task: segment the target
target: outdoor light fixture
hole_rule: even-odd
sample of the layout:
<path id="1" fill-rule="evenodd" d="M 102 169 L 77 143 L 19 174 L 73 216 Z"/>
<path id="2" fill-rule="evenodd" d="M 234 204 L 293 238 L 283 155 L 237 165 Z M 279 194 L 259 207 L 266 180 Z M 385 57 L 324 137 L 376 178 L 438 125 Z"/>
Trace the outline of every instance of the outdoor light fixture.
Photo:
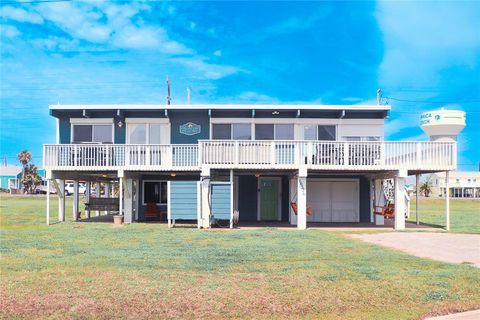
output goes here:
<path id="1" fill-rule="evenodd" d="M 274 111 L 273 110 L 272 115 L 278 115 L 281 113 L 278 111 Z"/>
<path id="2" fill-rule="evenodd" d="M 260 176 L 259 172 L 258 174 L 257 172 L 255 175 L 256 178 L 259 178 Z"/>
<path id="3" fill-rule="evenodd" d="M 119 128 L 122 128 L 124 124 L 120 119 L 117 124 Z"/>
<path id="4" fill-rule="evenodd" d="M 171 174 L 172 177 L 175 177 L 176 175 L 175 171 L 174 173 L 173 171 Z"/>

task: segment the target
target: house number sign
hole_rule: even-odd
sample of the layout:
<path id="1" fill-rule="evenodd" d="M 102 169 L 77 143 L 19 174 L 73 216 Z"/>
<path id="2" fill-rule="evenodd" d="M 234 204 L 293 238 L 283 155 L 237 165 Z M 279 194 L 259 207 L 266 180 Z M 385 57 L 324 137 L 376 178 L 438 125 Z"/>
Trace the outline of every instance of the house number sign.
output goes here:
<path id="1" fill-rule="evenodd" d="M 201 126 L 197 124 L 191 122 L 187 122 L 189 123 L 182 124 L 179 129 L 180 133 L 184 135 L 190 136 L 198 134 L 201 132 Z"/>

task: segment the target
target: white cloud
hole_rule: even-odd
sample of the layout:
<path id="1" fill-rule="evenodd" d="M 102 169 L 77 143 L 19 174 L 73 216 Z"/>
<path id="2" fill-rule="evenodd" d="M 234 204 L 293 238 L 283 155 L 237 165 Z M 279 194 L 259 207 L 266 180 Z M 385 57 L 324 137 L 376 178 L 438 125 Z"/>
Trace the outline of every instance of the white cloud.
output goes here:
<path id="1" fill-rule="evenodd" d="M 197 74 L 204 79 L 217 80 L 236 73 L 240 72 L 241 70 L 233 66 L 213 64 L 206 62 L 205 59 L 199 56 L 183 58 L 172 58 L 168 61 L 180 63 L 188 69 L 193 73 Z"/>
<path id="2" fill-rule="evenodd" d="M 16 27 L 8 25 L 2 25 L 4 24 L 0 25 L 0 31 L 2 35 L 2 37 L 10 38 L 14 38 L 20 35 L 21 34 L 19 30 Z"/>
<path id="3" fill-rule="evenodd" d="M 223 56 L 222 55 L 222 51 L 221 50 L 217 50 L 213 52 L 213 55 L 219 57 Z"/>
<path id="4" fill-rule="evenodd" d="M 31 11 L 27 11 L 21 8 L 14 7 L 10 6 L 2 6 L 0 12 L 0 16 L 5 19 L 9 20 L 13 20 L 18 22 L 22 22 L 34 24 L 43 24 L 43 19 L 40 15 L 35 12 Z"/>

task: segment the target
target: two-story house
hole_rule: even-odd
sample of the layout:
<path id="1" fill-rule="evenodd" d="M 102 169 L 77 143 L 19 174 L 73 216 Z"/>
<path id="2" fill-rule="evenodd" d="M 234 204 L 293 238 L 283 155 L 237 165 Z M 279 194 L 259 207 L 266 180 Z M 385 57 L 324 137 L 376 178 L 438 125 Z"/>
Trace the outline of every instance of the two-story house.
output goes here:
<path id="1" fill-rule="evenodd" d="M 62 189 L 65 180 L 82 181 L 115 184 L 119 187 L 120 212 L 127 223 L 146 220 L 153 211 L 165 212 L 170 224 L 178 219 L 197 220 L 199 227 L 209 227 L 213 219 L 232 220 L 234 211 L 238 209 L 240 221 L 281 221 L 295 224 L 302 230 L 310 223 L 349 222 L 374 222 L 374 208 L 383 193 L 381 183 L 383 179 L 394 179 L 396 212 L 405 212 L 404 193 L 405 178 L 409 175 L 454 170 L 456 166 L 456 142 L 414 142 L 384 141 L 384 126 L 391 107 L 382 105 L 201 105 L 54 105 L 50 106 L 50 114 L 57 119 L 57 144 L 44 146 L 44 164 L 48 178 L 57 181 Z M 405 226 L 405 216 L 397 213 L 394 227 L 402 230 Z M 59 219 L 64 220 L 64 200 L 60 191 Z M 78 197 L 74 202 L 74 219 L 78 210 Z"/>

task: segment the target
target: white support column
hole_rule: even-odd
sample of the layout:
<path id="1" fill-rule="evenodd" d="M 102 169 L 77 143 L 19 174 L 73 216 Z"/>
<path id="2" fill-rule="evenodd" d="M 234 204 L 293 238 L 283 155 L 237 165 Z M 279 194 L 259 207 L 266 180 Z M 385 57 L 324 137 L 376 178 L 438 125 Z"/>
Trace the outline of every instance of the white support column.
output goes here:
<path id="1" fill-rule="evenodd" d="M 307 227 L 307 206 L 306 202 L 307 194 L 307 168 L 300 168 L 299 170 L 297 184 L 297 228 L 304 231 Z"/>
<path id="2" fill-rule="evenodd" d="M 201 193 L 200 191 L 201 202 L 200 200 L 201 206 L 201 226 L 204 228 L 210 228 L 210 220 L 211 216 L 210 203 L 209 197 L 210 199 L 210 168 L 206 167 L 203 167 L 201 173 L 200 182 Z"/>
<path id="3" fill-rule="evenodd" d="M 373 223 L 374 223 L 374 211 L 375 193 L 375 182 L 374 178 L 369 180 L 370 196 L 369 202 L 370 206 L 369 205 L 370 213 L 370 222 Z"/>
<path id="4" fill-rule="evenodd" d="M 419 205 L 420 195 L 419 197 L 420 191 L 420 174 L 416 174 L 416 208 L 415 206 L 416 214 L 416 224 L 419 225 Z"/>
<path id="5" fill-rule="evenodd" d="M 58 215 L 58 220 L 62 222 L 65 221 L 65 180 L 61 179 L 59 179 L 58 182 L 58 186 L 59 192 L 58 197 L 59 195 Z"/>
<path id="6" fill-rule="evenodd" d="M 123 215 L 123 200 L 124 194 L 123 185 L 124 179 L 125 178 L 121 177 L 119 179 L 119 215 Z"/>
<path id="7" fill-rule="evenodd" d="M 97 181 L 96 183 L 96 187 L 95 192 L 97 198 L 101 198 L 101 191 L 100 182 Z M 100 211 L 98 210 L 96 210 L 96 216 L 100 216 Z"/>
<path id="8" fill-rule="evenodd" d="M 234 189 L 233 191 L 234 183 L 234 175 L 233 170 L 230 170 L 230 229 L 234 228 L 233 227 L 233 220 L 234 202 Z"/>
<path id="9" fill-rule="evenodd" d="M 445 227 L 448 232 L 450 229 L 450 201 L 449 182 L 449 171 L 446 171 L 445 180 L 445 187 L 446 191 L 445 200 L 445 211 L 446 225 Z"/>
<path id="10" fill-rule="evenodd" d="M 394 191 L 395 213 L 394 226 L 395 230 L 404 230 L 405 228 L 405 178 L 406 174 L 401 171 L 395 176 L 394 181 L 394 187 L 395 193 Z"/>
<path id="11" fill-rule="evenodd" d="M 88 203 L 90 202 L 91 192 L 91 182 L 87 180 L 86 185 L 85 198 L 85 202 Z M 86 209 L 86 218 L 89 219 L 90 219 L 91 215 L 91 213 L 89 209 Z"/>
<path id="12" fill-rule="evenodd" d="M 46 184 L 47 191 L 46 196 L 47 194 L 46 205 L 46 224 L 49 225 L 50 223 L 50 179 L 47 179 L 47 186 Z"/>
<path id="13" fill-rule="evenodd" d="M 78 181 L 74 181 L 73 188 L 73 204 L 72 217 L 73 221 L 77 221 L 78 220 L 79 212 L 79 183 Z"/>
<path id="14" fill-rule="evenodd" d="M 133 219 L 133 179 L 125 179 L 124 190 L 123 197 L 124 195 L 123 207 L 124 205 L 124 223 L 127 224 L 132 223 Z"/>

